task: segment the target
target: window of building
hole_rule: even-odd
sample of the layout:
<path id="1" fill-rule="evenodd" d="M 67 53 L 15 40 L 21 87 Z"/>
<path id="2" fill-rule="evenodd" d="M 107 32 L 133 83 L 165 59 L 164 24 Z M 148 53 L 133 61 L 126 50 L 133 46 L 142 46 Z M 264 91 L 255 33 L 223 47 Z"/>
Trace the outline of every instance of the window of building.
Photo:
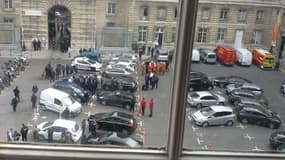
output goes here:
<path id="1" fill-rule="evenodd" d="M 139 29 L 139 33 L 138 31 L 139 36 L 138 41 L 141 42 L 146 42 L 147 38 L 147 27 L 143 26 L 140 26 Z"/>
<path id="2" fill-rule="evenodd" d="M 264 19 L 264 11 L 262 10 L 258 10 L 257 13 L 256 18 L 256 22 L 262 22 Z"/>
<path id="3" fill-rule="evenodd" d="M 13 7 L 12 3 L 14 2 L 11 0 L 4 0 L 4 7 L 5 9 L 9 9 Z"/>
<path id="4" fill-rule="evenodd" d="M 218 30 L 217 39 L 218 43 L 224 43 L 226 33 L 226 29 L 222 28 L 219 28 Z"/>
<path id="5" fill-rule="evenodd" d="M 116 13 L 116 3 L 111 2 L 109 3 L 108 4 L 108 14 L 113 15 L 117 14 Z"/>
<path id="6" fill-rule="evenodd" d="M 148 13 L 149 15 L 148 11 L 148 7 L 146 6 L 142 6 L 140 9 L 139 15 L 140 13 L 139 17 L 140 15 L 140 20 L 148 20 Z"/>
<path id="7" fill-rule="evenodd" d="M 115 23 L 113 22 L 107 22 L 107 27 L 115 27 Z"/>
<path id="8" fill-rule="evenodd" d="M 240 9 L 238 13 L 238 20 L 239 22 L 243 22 L 246 21 L 246 17 L 247 13 L 246 10 L 242 9 Z"/>
<path id="9" fill-rule="evenodd" d="M 157 19 L 160 20 L 166 20 L 166 8 L 162 7 L 159 7 L 157 10 Z"/>
<path id="10" fill-rule="evenodd" d="M 203 43 L 207 42 L 207 38 L 208 28 L 199 28 L 198 33 L 198 35 L 197 42 L 202 43 Z"/>
<path id="11" fill-rule="evenodd" d="M 175 7 L 174 10 L 174 19 L 178 18 L 177 17 L 177 7 Z"/>
<path id="12" fill-rule="evenodd" d="M 171 42 L 175 42 L 176 40 L 176 27 L 173 27 L 172 29 Z"/>
<path id="13" fill-rule="evenodd" d="M 262 33 L 261 31 L 254 31 L 253 33 L 252 40 L 252 44 L 260 44 L 261 43 Z"/>
<path id="14" fill-rule="evenodd" d="M 13 18 L 4 18 L 3 21 L 5 23 L 13 23 L 14 18 L 13 20 Z"/>
<path id="15" fill-rule="evenodd" d="M 203 8 L 202 11 L 202 15 L 201 16 L 203 17 L 200 17 L 204 20 L 208 20 L 210 17 L 210 9 L 208 8 Z"/>
<path id="16" fill-rule="evenodd" d="M 228 16 L 228 14 L 229 10 L 227 9 L 222 9 L 220 13 L 220 20 L 227 20 Z"/>

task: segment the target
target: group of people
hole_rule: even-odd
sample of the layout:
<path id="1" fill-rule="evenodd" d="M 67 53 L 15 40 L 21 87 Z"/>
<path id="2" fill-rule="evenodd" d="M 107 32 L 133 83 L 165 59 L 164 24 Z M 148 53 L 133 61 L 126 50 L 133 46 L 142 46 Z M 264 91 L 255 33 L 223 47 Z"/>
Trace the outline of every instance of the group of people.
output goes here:
<path id="1" fill-rule="evenodd" d="M 69 78 L 68 81 L 73 82 L 77 84 L 83 88 L 83 89 L 88 90 L 93 94 L 91 95 L 95 94 L 96 90 L 97 90 L 98 86 L 101 86 L 101 81 L 102 81 L 101 79 L 94 75 L 90 74 L 91 75 L 82 76 L 84 75 L 74 75 Z"/>
<path id="2" fill-rule="evenodd" d="M 32 46 L 35 52 L 36 51 L 41 50 L 41 40 L 38 38 L 33 38 L 32 41 Z"/>
<path id="3" fill-rule="evenodd" d="M 28 134 L 29 128 L 24 124 L 22 124 L 22 129 L 21 127 L 20 134 L 17 130 L 13 130 L 13 128 L 10 128 L 7 132 L 7 141 L 11 142 L 14 141 L 18 141 L 22 140 L 23 141 L 27 141 Z"/>
<path id="4" fill-rule="evenodd" d="M 165 75 L 163 74 L 169 70 L 168 67 L 168 62 L 156 62 L 152 61 L 150 62 L 142 62 L 140 66 L 140 71 L 142 75 L 147 74 L 153 73 L 156 74 Z"/>
<path id="5" fill-rule="evenodd" d="M 141 114 L 143 117 L 145 114 L 145 109 L 147 105 L 147 102 L 145 98 L 143 97 L 141 101 L 140 102 L 140 107 L 138 111 L 138 114 L 142 113 Z M 149 117 L 152 117 L 153 116 L 154 102 L 153 98 L 151 98 L 149 104 L 149 110 L 150 112 Z"/>
<path id="6" fill-rule="evenodd" d="M 44 78 L 50 80 L 50 82 L 53 82 L 61 77 L 69 76 L 73 74 L 75 72 L 77 72 L 75 68 L 68 64 L 57 64 L 55 68 L 54 70 L 54 68 L 49 62 L 45 67 L 45 69 L 42 75 Z"/>

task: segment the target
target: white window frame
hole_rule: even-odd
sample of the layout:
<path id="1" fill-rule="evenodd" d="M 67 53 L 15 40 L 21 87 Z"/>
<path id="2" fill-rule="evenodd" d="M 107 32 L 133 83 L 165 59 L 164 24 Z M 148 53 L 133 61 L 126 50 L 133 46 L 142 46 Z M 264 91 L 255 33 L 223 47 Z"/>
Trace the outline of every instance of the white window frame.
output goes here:
<path id="1" fill-rule="evenodd" d="M 217 37 L 217 42 L 220 43 L 224 43 L 227 30 L 228 29 L 222 28 L 218 28 Z"/>
<path id="2" fill-rule="evenodd" d="M 165 7 L 158 7 L 157 10 L 157 19 L 160 20 L 166 20 L 166 17 L 167 11 Z"/>
<path id="3" fill-rule="evenodd" d="M 207 41 L 207 37 L 209 29 L 205 27 L 200 27 L 198 30 L 197 42 L 200 43 L 206 43 Z"/>
<path id="4" fill-rule="evenodd" d="M 239 22 L 243 22 L 246 21 L 247 13 L 248 12 L 244 9 L 240 9 L 238 13 L 238 20 Z"/>
<path id="5" fill-rule="evenodd" d="M 2 8 L 7 9 L 12 9 L 13 7 L 13 0 L 3 0 L 3 5 L 4 7 Z"/>
<path id="6" fill-rule="evenodd" d="M 4 23 L 14 23 L 14 18 L 12 18 L 4 17 L 3 20 Z"/>
<path id="7" fill-rule="evenodd" d="M 115 15 L 116 13 L 116 3 L 112 2 L 109 2 L 108 5 L 107 10 L 107 14 L 110 15 Z"/>
<path id="8" fill-rule="evenodd" d="M 201 19 L 204 20 L 209 20 L 210 18 L 210 12 L 211 12 L 210 8 L 202 8 L 202 9 L 201 13 L 202 11 L 201 15 Z"/>
<path id="9" fill-rule="evenodd" d="M 261 44 L 262 36 L 262 31 L 258 30 L 257 30 L 253 32 L 252 40 L 252 44 L 256 44 L 254 45 L 258 44 Z"/>
<path id="10" fill-rule="evenodd" d="M 138 33 L 138 42 L 146 42 L 147 40 L 147 27 L 145 26 L 139 26 Z"/>
<path id="11" fill-rule="evenodd" d="M 264 21 L 264 14 L 265 14 L 263 10 L 257 10 L 256 15 L 256 22 L 260 22 Z"/>
<path id="12" fill-rule="evenodd" d="M 219 19 L 222 20 L 227 20 L 229 16 L 229 9 L 221 9 Z"/>
<path id="13" fill-rule="evenodd" d="M 139 12 L 140 21 L 141 20 L 148 20 L 149 14 L 149 7 L 147 6 L 141 6 Z M 146 16 L 145 14 L 146 11 Z"/>

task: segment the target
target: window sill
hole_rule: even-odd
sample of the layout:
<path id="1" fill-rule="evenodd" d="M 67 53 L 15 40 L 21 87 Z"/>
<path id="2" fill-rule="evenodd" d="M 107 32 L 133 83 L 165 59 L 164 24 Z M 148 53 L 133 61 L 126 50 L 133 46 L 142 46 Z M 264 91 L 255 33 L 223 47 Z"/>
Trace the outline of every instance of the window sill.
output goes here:
<path id="1" fill-rule="evenodd" d="M 107 12 L 106 17 L 116 17 L 118 15 L 114 14 L 110 14 L 108 13 Z"/>
<path id="2" fill-rule="evenodd" d="M 3 8 L 3 11 L 6 12 L 14 12 L 16 10 L 13 8 Z"/>

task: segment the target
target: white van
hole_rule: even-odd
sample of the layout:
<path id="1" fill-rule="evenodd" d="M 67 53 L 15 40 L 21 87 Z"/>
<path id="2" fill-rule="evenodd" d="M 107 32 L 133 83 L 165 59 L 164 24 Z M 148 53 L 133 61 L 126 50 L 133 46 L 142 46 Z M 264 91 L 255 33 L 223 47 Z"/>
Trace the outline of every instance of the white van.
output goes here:
<path id="1" fill-rule="evenodd" d="M 82 109 L 82 105 L 71 97 L 70 95 L 66 93 L 56 89 L 52 88 L 49 88 L 42 91 L 41 92 L 39 101 L 39 105 L 44 109 L 50 110 L 58 113 L 62 113 L 66 108 L 73 114 L 77 114 L 76 115 L 80 113 Z"/>
<path id="2" fill-rule="evenodd" d="M 201 48 L 200 50 L 199 48 L 200 56 L 200 60 L 205 63 L 214 63 L 212 64 L 216 63 L 216 53 L 208 49 L 205 49 Z"/>
<path id="3" fill-rule="evenodd" d="M 237 63 L 244 66 L 250 66 L 252 63 L 252 53 L 248 50 L 244 48 L 235 48 L 236 50 Z"/>
<path id="4" fill-rule="evenodd" d="M 200 62 L 200 54 L 198 50 L 194 49 L 192 51 L 192 62 Z"/>
<path id="5" fill-rule="evenodd" d="M 162 62 L 160 61 L 164 62 L 167 62 L 168 61 L 168 57 L 169 55 L 167 50 L 165 49 L 159 49 L 157 50 L 156 51 L 156 57 L 157 61 Z"/>

